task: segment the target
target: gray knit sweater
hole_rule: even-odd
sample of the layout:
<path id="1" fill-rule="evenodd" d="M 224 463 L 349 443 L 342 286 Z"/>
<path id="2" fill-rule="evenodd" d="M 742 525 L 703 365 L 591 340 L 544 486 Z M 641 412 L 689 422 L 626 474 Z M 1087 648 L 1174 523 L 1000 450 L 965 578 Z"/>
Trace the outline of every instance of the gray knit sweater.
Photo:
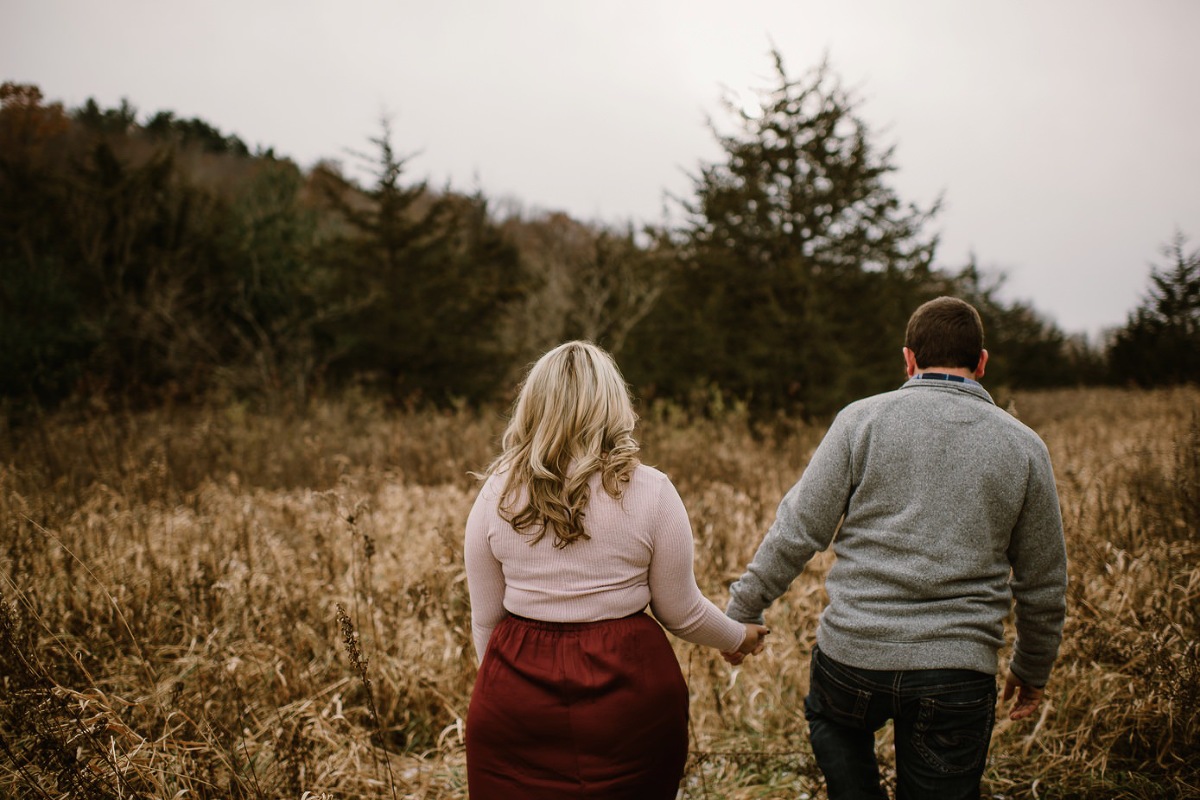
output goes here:
<path id="1" fill-rule="evenodd" d="M 762 622 L 762 611 L 785 592 L 813 555 L 833 544 L 836 560 L 825 580 L 829 602 L 818 623 L 817 645 L 834 660 L 865 669 L 900 670 L 959 668 L 996 673 L 1005 620 L 1015 599 L 1017 637 L 1010 669 L 1027 683 L 1040 687 L 1047 681 L 1060 644 L 1065 613 L 1066 557 L 1060 509 L 1047 448 L 1035 433 L 997 406 L 978 384 L 912 379 L 899 389 L 852 403 L 837 416 L 797 484 L 783 497 L 774 522 L 744 575 L 732 585 L 728 615 L 737 620 Z"/>

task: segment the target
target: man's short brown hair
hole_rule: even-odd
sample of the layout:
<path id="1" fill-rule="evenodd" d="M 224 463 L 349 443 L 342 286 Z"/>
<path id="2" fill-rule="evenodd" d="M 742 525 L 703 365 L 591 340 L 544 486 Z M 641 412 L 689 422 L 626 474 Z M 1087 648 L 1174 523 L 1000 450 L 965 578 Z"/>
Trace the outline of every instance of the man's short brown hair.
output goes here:
<path id="1" fill-rule="evenodd" d="M 911 316 L 906 329 L 905 346 L 914 353 L 918 368 L 923 369 L 936 367 L 976 369 L 984 344 L 984 333 L 981 318 L 973 306 L 957 298 L 944 296 L 922 304 Z"/>

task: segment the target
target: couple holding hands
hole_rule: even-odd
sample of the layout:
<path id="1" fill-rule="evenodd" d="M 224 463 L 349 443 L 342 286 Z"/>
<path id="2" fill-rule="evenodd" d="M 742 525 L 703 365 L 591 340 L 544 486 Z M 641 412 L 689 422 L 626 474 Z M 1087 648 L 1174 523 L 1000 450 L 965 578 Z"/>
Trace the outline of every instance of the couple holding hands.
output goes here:
<path id="1" fill-rule="evenodd" d="M 1061 640 L 1065 611 L 1066 561 L 1061 515 L 1049 455 L 1039 436 L 996 405 L 980 384 L 988 358 L 979 313 L 962 300 L 942 296 L 919 307 L 909 320 L 902 352 L 909 379 L 898 389 L 852 403 L 838 414 L 796 485 L 783 498 L 774 521 L 722 612 L 697 588 L 693 567 L 694 543 L 685 505 L 666 474 L 639 462 L 630 392 L 611 356 L 587 342 L 566 342 L 538 359 L 524 380 L 501 445 L 467 521 L 464 550 L 478 668 L 465 731 L 471 800 L 581 798 L 668 800 L 677 796 L 688 749 L 688 689 L 663 627 L 687 642 L 717 648 L 733 665 L 762 650 L 768 633 L 762 612 L 786 591 L 814 554 L 832 546 L 837 557 L 825 580 L 829 601 L 819 620 L 804 708 L 810 741 L 831 798 L 887 798 L 875 756 L 874 733 L 891 718 L 895 728 L 896 800 L 978 798 L 995 713 L 1005 621 L 1015 603 L 1016 639 L 1001 690 L 1015 720 L 1037 710 Z"/>

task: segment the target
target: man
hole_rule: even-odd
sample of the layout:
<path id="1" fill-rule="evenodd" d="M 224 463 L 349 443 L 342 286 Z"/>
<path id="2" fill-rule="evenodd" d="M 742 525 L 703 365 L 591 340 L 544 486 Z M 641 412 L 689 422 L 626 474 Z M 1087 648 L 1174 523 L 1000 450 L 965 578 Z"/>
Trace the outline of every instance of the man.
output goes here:
<path id="1" fill-rule="evenodd" d="M 997 406 L 980 384 L 988 358 L 978 311 L 961 300 L 942 296 L 919 307 L 909 320 L 903 354 L 909 380 L 897 390 L 854 402 L 838 414 L 799 481 L 782 500 L 776 518 L 744 575 L 732 585 L 728 615 L 738 621 L 763 623 L 763 610 L 784 593 L 814 554 L 833 544 L 837 560 L 825 579 L 829 602 L 819 621 L 805 708 L 812 747 L 832 798 L 886 798 L 874 752 L 874 732 L 893 718 L 898 800 L 977 798 L 994 720 L 999 649 L 1004 645 L 1004 622 L 1015 599 L 1017 636 L 1005 682 L 1004 699 L 1017 695 L 1010 718 L 1026 718 L 1038 708 L 1061 640 L 1065 611 L 1066 555 L 1059 504 L 1047 448 L 1035 433 Z"/>

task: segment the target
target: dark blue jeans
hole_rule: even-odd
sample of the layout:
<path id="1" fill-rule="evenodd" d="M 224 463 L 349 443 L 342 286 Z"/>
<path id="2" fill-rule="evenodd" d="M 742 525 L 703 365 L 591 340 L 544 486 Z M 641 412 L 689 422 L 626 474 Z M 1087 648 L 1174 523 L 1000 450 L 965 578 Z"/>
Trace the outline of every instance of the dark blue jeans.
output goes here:
<path id="1" fill-rule="evenodd" d="M 897 775 L 896 800 L 979 800 L 981 780 L 994 722 L 997 689 L 994 675 L 962 669 L 941 670 L 887 671 L 860 669 L 836 662 L 814 648 L 809 693 L 804 703 L 812 747 L 827 784 L 830 800 L 887 799 L 875 755 L 874 733 L 890 719 L 894 721 L 895 756 Z"/>

